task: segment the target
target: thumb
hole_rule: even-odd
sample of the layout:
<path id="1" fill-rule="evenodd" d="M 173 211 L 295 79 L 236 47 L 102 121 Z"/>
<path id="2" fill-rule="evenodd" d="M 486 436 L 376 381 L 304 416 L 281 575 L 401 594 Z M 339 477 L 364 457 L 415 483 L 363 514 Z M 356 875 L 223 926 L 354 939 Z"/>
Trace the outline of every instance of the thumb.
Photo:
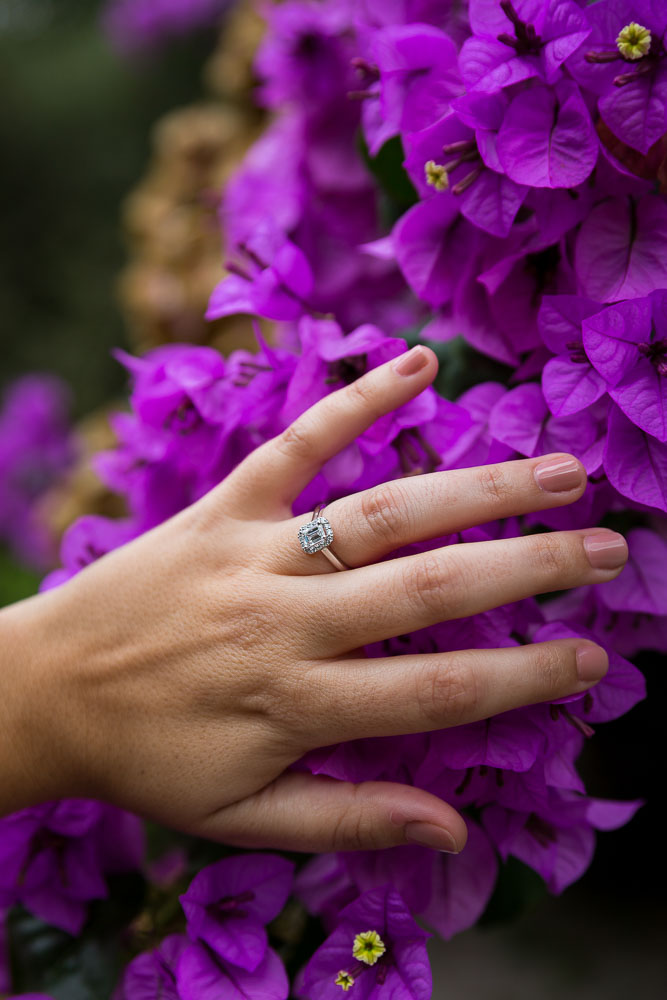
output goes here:
<path id="1" fill-rule="evenodd" d="M 239 846 L 310 852 L 381 849 L 411 843 L 457 854 L 466 844 L 467 832 L 463 819 L 451 806 L 426 791 L 399 783 L 368 781 L 357 784 L 298 772 L 285 772 L 276 780 L 248 798 L 223 808 L 210 815 L 196 832 L 207 838 Z"/>

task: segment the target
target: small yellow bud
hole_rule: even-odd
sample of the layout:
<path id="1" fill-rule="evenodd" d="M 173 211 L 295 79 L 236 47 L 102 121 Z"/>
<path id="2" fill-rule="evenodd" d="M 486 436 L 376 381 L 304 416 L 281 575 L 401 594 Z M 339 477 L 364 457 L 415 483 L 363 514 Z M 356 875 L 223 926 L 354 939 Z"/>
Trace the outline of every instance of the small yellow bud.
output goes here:
<path id="1" fill-rule="evenodd" d="M 650 30 L 635 22 L 630 22 L 621 31 L 617 37 L 616 42 L 619 51 L 626 60 L 635 61 L 640 59 L 648 53 L 651 45 L 651 35 Z"/>
<path id="2" fill-rule="evenodd" d="M 442 165 L 431 160 L 425 163 L 425 175 L 427 184 L 434 187 L 438 191 L 444 191 L 448 189 L 449 185 L 449 180 L 446 168 Z"/>
<path id="3" fill-rule="evenodd" d="M 335 980 L 335 984 L 341 986 L 344 992 L 349 991 L 354 984 L 355 980 L 346 970 L 340 970 Z"/>
<path id="4" fill-rule="evenodd" d="M 376 930 L 369 930 L 355 936 L 353 946 L 353 957 L 359 961 L 369 965 L 373 966 L 386 951 L 386 947 Z"/>

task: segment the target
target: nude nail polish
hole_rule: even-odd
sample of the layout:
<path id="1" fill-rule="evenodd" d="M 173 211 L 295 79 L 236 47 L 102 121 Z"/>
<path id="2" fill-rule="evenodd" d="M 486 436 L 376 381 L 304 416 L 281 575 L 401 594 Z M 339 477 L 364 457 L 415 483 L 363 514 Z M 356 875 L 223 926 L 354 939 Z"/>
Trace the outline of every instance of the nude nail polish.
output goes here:
<path id="1" fill-rule="evenodd" d="M 539 487 L 546 492 L 557 493 L 571 491 L 581 486 L 584 479 L 582 468 L 576 460 L 569 458 L 562 458 L 538 464 L 533 470 L 536 481 Z"/>
<path id="2" fill-rule="evenodd" d="M 596 569 L 618 569 L 626 563 L 628 555 L 627 543 L 621 534 L 608 530 L 597 530 L 585 536 L 583 544 L 591 566 Z"/>
<path id="3" fill-rule="evenodd" d="M 580 681 L 589 683 L 601 680 L 606 674 L 609 666 L 609 662 L 607 654 L 601 647 L 593 644 L 587 644 L 580 647 L 576 650 L 576 662 L 577 674 Z"/>
<path id="4" fill-rule="evenodd" d="M 404 828 L 404 835 L 407 841 L 445 853 L 458 854 L 459 850 L 454 838 L 449 831 L 434 824 L 426 822 L 408 822 Z"/>
<path id="5" fill-rule="evenodd" d="M 393 368 L 396 373 L 404 377 L 414 375 L 426 366 L 428 359 L 428 354 L 419 344 L 409 351 L 395 359 L 393 363 Z"/>

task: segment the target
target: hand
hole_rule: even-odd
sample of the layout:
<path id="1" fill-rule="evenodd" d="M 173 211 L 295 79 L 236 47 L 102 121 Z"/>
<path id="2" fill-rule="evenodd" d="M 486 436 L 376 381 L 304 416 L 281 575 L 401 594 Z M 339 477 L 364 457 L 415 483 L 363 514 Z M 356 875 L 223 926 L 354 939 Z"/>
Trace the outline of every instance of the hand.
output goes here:
<path id="1" fill-rule="evenodd" d="M 415 840 L 455 852 L 466 843 L 465 823 L 452 807 L 420 789 L 387 782 L 348 783 L 285 770 L 309 749 L 358 738 L 426 731 L 474 721 L 517 707 L 585 690 L 602 677 L 608 667 L 605 651 L 585 640 L 563 640 L 506 649 L 482 649 L 366 660 L 362 645 L 542 593 L 615 578 L 628 556 L 622 536 L 602 529 L 557 532 L 447 547 L 375 563 L 401 546 L 510 515 L 571 503 L 583 494 L 586 475 L 577 460 L 561 455 L 402 479 L 335 502 L 325 511 L 336 532 L 334 550 L 353 569 L 337 573 L 321 553 L 310 557 L 300 550 L 296 531 L 309 517 L 291 518 L 291 503 L 322 465 L 381 415 L 407 402 L 432 382 L 438 363 L 430 350 L 420 347 L 321 400 L 278 437 L 257 449 L 215 490 L 171 520 L 96 562 L 62 587 L 10 609 L 5 628 L 11 630 L 25 694 L 14 706 L 21 738 L 23 779 L 32 774 L 32 797 L 94 796 L 193 834 L 238 845 L 315 851 L 387 847 Z"/>

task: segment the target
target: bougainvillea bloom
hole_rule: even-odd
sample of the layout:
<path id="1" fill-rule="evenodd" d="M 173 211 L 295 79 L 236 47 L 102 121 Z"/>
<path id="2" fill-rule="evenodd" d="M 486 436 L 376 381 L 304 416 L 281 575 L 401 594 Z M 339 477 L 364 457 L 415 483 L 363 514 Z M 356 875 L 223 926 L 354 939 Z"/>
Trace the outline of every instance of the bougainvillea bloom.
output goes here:
<path id="1" fill-rule="evenodd" d="M 193 880 L 186 894 L 180 898 L 188 923 L 188 934 L 193 941 L 201 941 L 205 947 L 224 960 L 252 973 L 264 959 L 268 946 L 265 926 L 282 910 L 290 890 L 294 866 L 280 856 L 264 854 L 251 854 L 226 858 L 202 870 Z"/>
<path id="2" fill-rule="evenodd" d="M 313 750 L 293 766 L 334 781 L 400 781 L 430 791 L 461 811 L 469 828 L 468 845 L 458 857 L 411 846 L 317 856 L 300 864 L 293 891 L 308 912 L 320 918 L 329 936 L 298 975 L 291 994 L 312 1000 L 333 1000 L 343 994 L 368 1000 L 427 1000 L 431 983 L 421 922 L 445 939 L 478 922 L 494 892 L 500 865 L 510 856 L 533 868 L 552 892 L 560 892 L 587 869 L 598 833 L 629 821 L 639 803 L 603 801 L 589 796 L 577 760 L 597 729 L 630 710 L 646 694 L 642 675 L 626 658 L 651 648 L 667 653 L 667 293 L 665 143 L 667 112 L 666 6 L 649 0 L 477 0 L 454 4 L 446 0 L 288 0 L 266 9 L 267 31 L 256 60 L 258 99 L 273 117 L 220 196 L 228 269 L 210 298 L 209 317 L 245 314 L 271 320 L 271 337 L 225 358 L 209 348 L 170 344 L 138 359 L 119 354 L 131 380 L 129 411 L 113 418 L 118 445 L 94 462 L 105 482 L 126 500 L 127 518 L 116 522 L 90 516 L 71 528 L 63 541 L 63 567 L 44 582 L 54 587 L 97 558 L 165 520 L 215 487 L 254 449 L 283 430 L 312 404 L 421 340 L 435 347 L 442 361 L 436 386 L 380 420 L 325 465 L 293 505 L 295 514 L 386 481 L 555 452 L 575 453 L 590 476 L 580 500 L 404 547 L 407 555 L 442 546 L 629 521 L 630 562 L 615 582 L 509 605 L 374 644 L 365 653 L 380 656 L 518 647 L 533 642 L 585 638 L 607 649 L 608 675 L 590 691 L 451 729 L 334 745 Z M 158 990 L 173 1000 L 284 1000 L 291 988 L 267 930 L 292 890 L 292 864 L 261 853 L 223 859 L 198 873 L 182 898 L 188 934 L 171 935 L 130 963 L 118 1000 L 146 1000 Z M 0 910 L 20 901 L 59 926 L 79 927 L 90 900 L 107 889 L 96 818 L 82 806 L 79 829 L 66 805 L 54 855 L 51 811 L 27 811 L 0 822 Z M 73 868 L 66 887 L 57 883 L 56 858 Z M 149 868 L 156 889 L 177 891 Z"/>
<path id="3" fill-rule="evenodd" d="M 385 888 L 367 892 L 340 912 L 338 925 L 330 937 L 315 953 L 304 971 L 298 995 L 306 1000 L 335 1000 L 344 992 L 369 1000 L 381 1000 L 383 995 L 402 1000 L 430 1000 L 432 985 L 425 944 L 428 935 L 414 922 L 397 892 Z"/>

